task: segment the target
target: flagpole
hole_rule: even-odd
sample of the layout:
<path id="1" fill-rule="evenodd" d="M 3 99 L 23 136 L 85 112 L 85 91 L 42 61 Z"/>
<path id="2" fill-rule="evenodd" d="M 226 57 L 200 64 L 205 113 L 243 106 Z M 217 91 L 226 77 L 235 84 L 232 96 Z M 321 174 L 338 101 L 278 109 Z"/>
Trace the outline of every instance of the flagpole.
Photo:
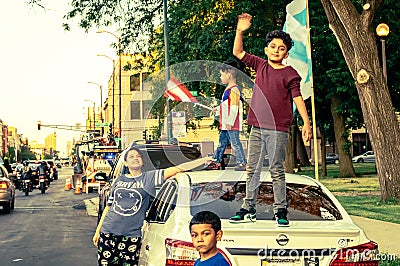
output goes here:
<path id="1" fill-rule="evenodd" d="M 163 5 L 164 25 L 164 34 L 165 54 L 165 59 L 166 79 L 166 86 L 168 83 L 170 78 L 169 59 L 169 47 L 168 32 L 168 28 L 167 7 L 167 0 L 163 0 Z M 167 97 L 166 103 L 167 113 L 167 134 L 168 142 L 169 144 L 172 137 L 173 137 L 172 128 L 172 120 L 170 112 L 170 101 Z"/>
<path id="2" fill-rule="evenodd" d="M 313 82 L 313 75 L 312 73 L 310 78 L 311 86 L 311 96 L 312 116 L 312 120 L 313 140 L 314 162 L 314 166 L 315 178 L 318 182 L 319 180 L 319 170 L 318 172 L 319 167 L 318 158 L 318 153 L 317 132 L 317 127 L 315 111 L 315 102 Z M 306 26 L 308 30 L 308 41 L 310 45 L 307 46 L 308 51 L 311 56 L 311 42 L 309 22 L 309 17 L 308 0 L 306 0 Z"/>
<path id="3" fill-rule="evenodd" d="M 210 107 L 199 103 L 195 103 L 195 106 L 199 106 L 212 111 L 214 109 Z"/>

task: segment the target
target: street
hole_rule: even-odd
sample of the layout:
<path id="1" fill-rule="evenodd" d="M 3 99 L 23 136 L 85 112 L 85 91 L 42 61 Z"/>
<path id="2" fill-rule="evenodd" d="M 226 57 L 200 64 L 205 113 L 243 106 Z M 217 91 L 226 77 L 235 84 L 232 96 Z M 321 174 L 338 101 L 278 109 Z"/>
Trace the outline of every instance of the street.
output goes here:
<path id="1" fill-rule="evenodd" d="M 52 182 L 45 194 L 41 194 L 39 190 L 35 189 L 26 197 L 23 192 L 16 190 L 15 209 L 9 214 L 0 214 L 1 233 L 0 238 L 0 253 L 2 266 L 15 265 L 55 265 L 59 266 L 74 265 L 97 265 L 97 252 L 92 243 L 92 237 L 96 226 L 97 218 L 86 214 L 84 200 L 95 197 L 97 193 L 83 194 L 74 194 L 74 190 L 64 191 L 65 177 L 73 173 L 72 167 L 63 167 L 59 172 L 59 179 Z"/>

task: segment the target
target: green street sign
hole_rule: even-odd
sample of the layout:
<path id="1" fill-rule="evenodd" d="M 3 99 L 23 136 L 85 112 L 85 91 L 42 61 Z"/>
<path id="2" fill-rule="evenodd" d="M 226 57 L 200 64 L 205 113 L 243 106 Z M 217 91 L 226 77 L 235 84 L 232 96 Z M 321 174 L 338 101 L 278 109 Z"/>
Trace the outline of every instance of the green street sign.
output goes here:
<path id="1" fill-rule="evenodd" d="M 96 122 L 95 125 L 97 127 L 105 127 L 109 126 L 109 123 L 100 123 Z"/>
<path id="2" fill-rule="evenodd" d="M 116 141 L 120 141 L 122 139 L 117 137 L 113 139 Z"/>
<path id="3" fill-rule="evenodd" d="M 199 96 L 198 95 L 198 91 L 190 91 L 191 94 L 195 97 Z"/>

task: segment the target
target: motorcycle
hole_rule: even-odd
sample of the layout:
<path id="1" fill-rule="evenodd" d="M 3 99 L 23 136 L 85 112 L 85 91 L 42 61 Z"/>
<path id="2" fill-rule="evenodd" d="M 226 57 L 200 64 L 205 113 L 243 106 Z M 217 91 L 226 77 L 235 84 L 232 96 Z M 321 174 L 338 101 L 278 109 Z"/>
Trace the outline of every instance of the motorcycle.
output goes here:
<path id="1" fill-rule="evenodd" d="M 33 190 L 33 185 L 31 180 L 29 179 L 23 179 L 22 181 L 21 179 L 20 190 L 23 191 L 25 194 L 25 196 L 28 196 L 30 191 L 31 193 Z"/>
<path id="2" fill-rule="evenodd" d="M 44 194 L 46 190 L 49 185 L 49 181 L 48 174 L 40 174 L 39 177 L 39 188 L 41 192 L 41 194 Z"/>

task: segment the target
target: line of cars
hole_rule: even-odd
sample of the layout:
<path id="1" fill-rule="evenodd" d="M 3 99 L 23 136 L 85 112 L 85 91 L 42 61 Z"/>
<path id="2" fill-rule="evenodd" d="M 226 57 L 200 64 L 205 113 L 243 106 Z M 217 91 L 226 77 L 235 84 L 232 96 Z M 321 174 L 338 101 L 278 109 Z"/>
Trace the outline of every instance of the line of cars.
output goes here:
<path id="1" fill-rule="evenodd" d="M 368 151 L 364 153 L 363 154 L 352 157 L 352 162 L 355 163 L 374 163 L 375 161 L 375 156 L 373 151 Z M 339 164 L 339 158 L 338 154 L 334 153 L 327 153 L 326 156 L 326 164 Z"/>
<path id="2" fill-rule="evenodd" d="M 197 170 L 179 174 L 167 180 L 157 191 L 157 195 L 150 204 L 142 230 L 143 234 L 139 265 L 143 266 L 178 265 L 192 265 L 198 257 L 198 251 L 192 246 L 188 225 L 192 216 L 199 211 L 208 210 L 215 212 L 221 219 L 224 234 L 217 246 L 233 266 L 253 265 L 270 266 L 297 265 L 318 266 L 359 266 L 363 265 L 374 266 L 378 265 L 376 258 L 378 251 L 378 245 L 367 237 L 361 228 L 355 225 L 348 214 L 335 197 L 324 185 L 309 177 L 287 173 L 287 187 L 290 227 L 276 227 L 273 217 L 273 209 L 272 204 L 274 200 L 271 177 L 267 171 L 262 172 L 260 190 L 257 200 L 257 221 L 253 223 L 230 224 L 229 219 L 240 207 L 245 196 L 246 174 L 228 168 L 224 170 L 206 171 Z M 99 216 L 104 208 L 112 182 L 127 170 L 123 163 L 124 150 L 119 156 L 109 177 L 108 183 L 99 194 Z M 168 150 L 161 147 L 148 147 L 144 146 L 139 147 L 155 168 L 160 165 L 152 161 L 165 156 L 157 154 L 166 154 Z M 183 159 L 190 160 L 183 151 L 176 147 L 176 152 L 180 152 Z M 178 162 L 169 162 L 175 166 Z"/>
<path id="3" fill-rule="evenodd" d="M 12 173 L 8 173 L 8 172 L 4 165 L 0 164 L 0 212 L 5 213 L 10 213 L 14 208 L 15 204 L 15 200 L 16 190 L 20 188 L 21 182 L 21 173 L 23 165 L 19 164 L 12 165 Z M 53 160 L 45 160 L 47 163 L 50 170 L 50 181 L 57 180 L 58 178 L 58 172 L 57 167 Z M 29 162 L 28 166 L 30 167 L 32 171 L 36 171 L 37 168 L 41 161 L 27 161 Z"/>

